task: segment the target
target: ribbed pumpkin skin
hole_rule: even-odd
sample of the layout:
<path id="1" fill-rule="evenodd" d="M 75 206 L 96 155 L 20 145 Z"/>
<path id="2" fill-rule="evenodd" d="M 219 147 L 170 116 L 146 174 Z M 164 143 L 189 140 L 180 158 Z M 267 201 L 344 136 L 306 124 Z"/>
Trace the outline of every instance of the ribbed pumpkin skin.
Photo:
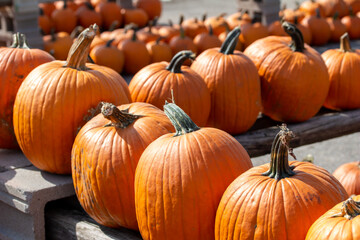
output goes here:
<path id="1" fill-rule="evenodd" d="M 225 189 L 235 177 L 250 168 L 252 164 L 247 153 L 235 139 L 223 131 L 212 128 L 203 128 L 184 135 L 174 137 L 174 134 L 167 134 L 157 139 L 146 148 L 139 161 L 135 175 L 135 202 L 137 218 L 141 235 L 146 240 L 186 240 L 190 239 L 203 240 L 209 240 L 214 239 L 214 228 L 216 208 Z"/>
<path id="2" fill-rule="evenodd" d="M 324 169 L 307 162 L 290 161 L 288 165 L 296 167 L 292 170 L 296 173 L 294 176 L 284 178 L 280 180 L 276 180 L 267 176 L 261 175 L 269 169 L 269 164 L 265 164 L 251 169 L 239 176 L 227 189 L 222 198 L 217 211 L 215 227 L 215 239 L 220 240 L 224 239 L 229 240 L 241 239 L 282 240 L 304 239 L 308 230 L 314 221 L 337 203 L 346 199 L 347 195 L 346 191 L 336 179 Z"/>
<path id="3" fill-rule="evenodd" d="M 44 51 L 37 49 L 32 49 L 12 48 L 2 47 L 0 50 L 0 119 L 0 148 L 18 148 L 13 128 L 13 106 L 17 92 L 21 84 L 26 77 L 33 69 L 42 64 L 55 60 L 52 56 Z"/>
<path id="4" fill-rule="evenodd" d="M 349 195 L 349 196 L 354 194 L 356 195 L 360 195 L 360 163 L 358 162 L 351 162 L 342 165 L 335 170 L 333 174 L 339 181 L 342 184 Z"/>
<path id="5" fill-rule="evenodd" d="M 120 226 L 137 230 L 138 228 L 135 211 L 134 186 L 135 170 L 139 159 L 142 153 L 149 144 L 157 138 L 167 133 L 174 131 L 172 124 L 163 112 L 159 109 L 147 103 L 132 103 L 117 107 L 122 110 L 129 109 L 129 113 L 144 116 L 137 119 L 125 128 L 103 127 L 112 122 L 100 114 L 98 115 L 85 124 L 77 136 L 74 143 L 72 151 L 72 174 L 75 190 L 78 198 L 82 206 L 88 214 L 100 224 L 111 227 L 118 227 Z"/>
<path id="6" fill-rule="evenodd" d="M 329 75 L 325 63 L 318 52 L 306 44 L 303 53 L 299 52 L 293 52 L 289 45 L 291 41 L 289 37 L 270 36 L 266 38 L 258 40 L 248 47 L 244 52 L 255 64 L 258 69 L 261 82 L 261 89 L 263 109 L 263 113 L 277 121 L 292 122 L 301 122 L 307 120 L 315 115 L 319 110 L 325 101 L 329 87 Z"/>
<path id="7" fill-rule="evenodd" d="M 20 87 L 14 105 L 14 128 L 16 137 L 21 148 L 28 159 L 38 168 L 52 173 L 65 174 L 71 174 L 71 153 L 72 145 L 77 133 L 84 124 L 93 116 L 95 109 L 100 101 L 104 101 L 111 102 L 117 105 L 131 102 L 130 98 L 130 94 L 126 83 L 120 75 L 111 69 L 93 64 L 85 65 L 92 70 L 82 71 L 67 67 L 63 67 L 66 62 L 62 61 L 54 61 L 42 65 L 33 70 L 24 81 Z"/>
<path id="8" fill-rule="evenodd" d="M 219 52 L 219 48 L 210 49 L 199 55 L 190 67 L 202 76 L 210 91 L 211 99 L 211 107 L 210 114 L 207 125 L 212 127 L 219 128 L 229 133 L 236 134 L 246 131 L 253 125 L 256 120 L 261 108 L 260 80 L 255 66 L 251 60 L 239 51 L 227 55 Z"/>
<path id="9" fill-rule="evenodd" d="M 359 79 L 360 71 L 360 56 L 359 52 L 343 52 L 336 49 L 330 49 L 323 53 L 322 56 L 328 68 L 330 82 L 330 86 L 328 94 L 324 104 L 325 107 L 332 109 L 353 109 L 360 108 L 360 100 L 359 96 L 360 92 L 360 83 Z"/>
<path id="10" fill-rule="evenodd" d="M 210 94 L 202 77 L 193 70 L 186 66 L 182 66 L 181 69 L 182 73 L 173 73 L 165 68 L 170 64 L 167 62 L 159 62 L 147 66 L 140 70 L 132 79 L 129 85 L 131 96 L 133 102 L 146 102 L 152 104 L 162 110 L 166 99 L 168 101 L 172 99 L 171 90 L 173 90 L 174 97 L 176 104 L 184 110 L 198 126 L 205 126 L 210 110 Z"/>
<path id="11" fill-rule="evenodd" d="M 331 217 L 334 215 L 340 213 L 342 208 L 343 202 L 341 202 L 329 210 L 323 215 L 312 225 L 307 234 L 306 240 L 356 240 L 360 239 L 360 215 L 350 220 L 344 217 Z M 356 201 L 360 203 L 360 195 L 351 197 Z"/>

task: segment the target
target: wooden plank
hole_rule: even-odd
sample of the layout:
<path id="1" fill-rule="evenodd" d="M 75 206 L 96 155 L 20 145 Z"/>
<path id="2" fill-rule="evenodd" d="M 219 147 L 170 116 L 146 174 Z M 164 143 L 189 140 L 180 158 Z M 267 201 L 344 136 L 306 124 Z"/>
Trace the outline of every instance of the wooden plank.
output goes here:
<path id="1" fill-rule="evenodd" d="M 339 112 L 329 112 L 318 115 L 305 122 L 294 124 L 289 124 L 288 128 L 293 131 L 296 137 L 290 143 L 291 147 L 296 147 L 322 141 L 333 138 L 360 131 L 360 109 L 356 110 Z M 261 156 L 270 152 L 272 142 L 279 129 L 277 126 L 281 125 L 280 121 L 277 123 L 260 117 L 255 125 L 253 129 L 243 134 L 235 136 L 235 137 L 244 147 L 248 152 L 251 157 Z M 264 125 L 268 125 L 264 128 L 260 127 Z"/>
<path id="2" fill-rule="evenodd" d="M 97 223 L 92 219 L 80 208 L 76 206 L 70 206 L 62 200 L 58 200 L 56 206 L 51 206 L 46 208 L 45 212 L 46 226 L 45 225 L 46 233 L 46 239 L 53 240 L 75 239 L 80 240 L 111 240 L 115 239 L 120 240 L 142 240 L 141 236 L 138 232 L 126 229 L 125 228 L 115 229 L 102 226 Z"/>

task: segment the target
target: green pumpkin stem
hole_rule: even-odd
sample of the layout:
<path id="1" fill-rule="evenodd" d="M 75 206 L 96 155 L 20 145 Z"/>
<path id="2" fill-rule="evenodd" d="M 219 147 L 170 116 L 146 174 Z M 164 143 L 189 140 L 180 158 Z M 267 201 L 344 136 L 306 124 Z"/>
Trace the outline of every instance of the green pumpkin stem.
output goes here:
<path id="1" fill-rule="evenodd" d="M 303 52 L 305 48 L 303 36 L 301 32 L 295 25 L 285 21 L 282 24 L 282 26 L 284 30 L 292 39 L 292 41 L 289 47 L 294 51 L 297 52 Z"/>
<path id="2" fill-rule="evenodd" d="M 183 110 L 174 103 L 168 103 L 166 100 L 164 107 L 164 111 L 167 116 L 170 120 L 175 128 L 176 132 L 174 136 L 179 136 L 192 132 L 196 131 L 200 129 L 191 119 Z"/>
<path id="3" fill-rule="evenodd" d="M 321 18 L 320 9 L 321 8 L 316 8 L 315 11 L 316 12 L 316 16 L 317 18 Z"/>
<path id="4" fill-rule="evenodd" d="M 12 48 L 29 49 L 30 49 L 28 45 L 27 46 L 26 37 L 25 35 L 18 32 L 14 34 L 13 35 L 13 41 L 11 46 L 9 47 Z"/>
<path id="5" fill-rule="evenodd" d="M 339 12 L 337 11 L 334 13 L 333 20 L 337 20 L 339 17 Z"/>
<path id="6" fill-rule="evenodd" d="M 101 112 L 104 117 L 105 118 L 111 121 L 112 122 L 104 126 L 107 127 L 111 126 L 117 128 L 125 128 L 131 124 L 137 119 L 141 117 L 140 115 L 135 115 L 128 112 L 128 109 L 124 110 L 121 110 L 117 108 L 114 104 L 110 103 L 102 103 Z"/>
<path id="7" fill-rule="evenodd" d="M 114 42 L 115 38 L 114 38 L 112 39 L 111 39 L 107 41 L 105 46 L 108 48 L 111 47 L 113 42 Z"/>
<path id="8" fill-rule="evenodd" d="M 289 130 L 284 123 L 280 128 L 279 132 L 276 136 L 273 142 L 271 150 L 271 156 L 270 167 L 268 171 L 262 174 L 263 176 L 267 176 L 274 179 L 278 180 L 295 175 L 295 172 L 293 172 L 293 167 L 289 165 L 288 158 L 288 154 L 292 155 L 296 159 L 293 153 L 291 148 L 289 148 L 289 143 L 290 139 L 294 137 L 294 133 Z"/>
<path id="9" fill-rule="evenodd" d="M 349 36 L 347 32 L 343 34 L 340 38 L 340 51 L 345 52 L 353 52 L 353 49 L 351 48 Z"/>
<path id="10" fill-rule="evenodd" d="M 87 70 L 86 64 L 88 57 L 88 56 L 90 49 L 90 45 L 96 34 L 98 27 L 95 23 L 88 28 L 87 28 L 82 32 L 80 34 L 71 47 L 64 67 L 68 67 L 80 70 Z"/>
<path id="11" fill-rule="evenodd" d="M 240 27 L 236 27 L 230 32 L 228 34 L 219 51 L 219 52 L 224 54 L 227 55 L 233 54 L 239 39 L 239 36 L 241 32 Z"/>
<path id="12" fill-rule="evenodd" d="M 344 200 L 340 213 L 331 216 L 334 217 L 343 217 L 349 220 L 350 220 L 360 215 L 360 202 L 358 202 L 352 199 L 352 196 L 346 200 L 345 202 Z"/>
<path id="13" fill-rule="evenodd" d="M 188 59 L 195 60 L 195 55 L 192 51 L 188 50 L 184 50 L 179 52 L 178 52 L 172 59 L 166 69 L 167 70 L 173 73 L 182 73 L 181 68 L 182 65 L 184 61 Z"/>

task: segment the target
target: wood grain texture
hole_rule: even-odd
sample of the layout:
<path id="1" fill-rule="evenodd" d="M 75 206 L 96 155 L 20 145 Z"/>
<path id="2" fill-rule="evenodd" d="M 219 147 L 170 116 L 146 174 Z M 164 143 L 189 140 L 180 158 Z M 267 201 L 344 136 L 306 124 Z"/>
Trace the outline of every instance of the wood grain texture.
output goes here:
<path id="1" fill-rule="evenodd" d="M 360 110 L 351 110 L 353 111 L 333 112 L 325 111 L 325 112 L 314 117 L 305 122 L 293 124 L 289 124 L 288 127 L 296 136 L 290 143 L 291 147 L 296 147 L 322 141 L 333 138 L 360 131 Z M 255 157 L 270 153 L 272 141 L 279 130 L 277 126 L 281 126 L 281 123 L 268 120 L 263 118 L 259 118 L 252 130 L 240 135 L 235 136 L 235 137 L 249 153 L 250 157 Z M 264 128 L 260 127 L 262 126 L 267 126 Z"/>

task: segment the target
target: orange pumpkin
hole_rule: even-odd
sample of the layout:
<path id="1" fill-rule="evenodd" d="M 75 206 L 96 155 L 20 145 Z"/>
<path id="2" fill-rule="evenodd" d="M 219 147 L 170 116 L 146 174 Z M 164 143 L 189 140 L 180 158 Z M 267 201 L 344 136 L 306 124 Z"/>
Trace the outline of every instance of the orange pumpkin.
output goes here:
<path id="1" fill-rule="evenodd" d="M 173 127 L 163 111 L 147 103 L 134 103 L 118 106 L 108 103 L 102 103 L 101 114 L 96 116 L 84 125 L 76 137 L 72 150 L 72 174 L 75 191 L 80 203 L 86 212 L 100 224 L 110 227 L 123 227 L 137 230 L 138 226 L 136 218 L 135 207 L 134 180 L 136 167 L 141 155 L 147 146 L 159 137 L 173 131 Z"/>
<path id="2" fill-rule="evenodd" d="M 210 91 L 211 99 L 211 107 L 210 114 L 207 125 L 221 129 L 232 134 L 237 134 L 248 130 L 255 122 L 260 111 L 261 107 L 260 80 L 255 66 L 249 58 L 237 50 L 234 50 L 239 38 L 240 28 L 235 28 L 228 36 L 220 48 L 214 48 L 207 50 L 198 56 L 192 65 L 191 68 L 202 76 Z"/>
<path id="3" fill-rule="evenodd" d="M 100 2 L 97 6 L 96 4 L 95 11 L 97 12 L 101 15 L 102 21 L 102 29 L 105 30 L 112 30 L 122 25 L 123 23 L 121 11 L 121 6 L 117 5 L 116 0 L 107 0 L 109 1 Z"/>
<path id="4" fill-rule="evenodd" d="M 173 27 L 171 20 L 169 24 L 169 25 L 162 26 L 159 30 L 158 33 L 164 40 L 165 42 L 169 43 L 172 38 L 176 36 L 180 35 L 180 30 Z"/>
<path id="5" fill-rule="evenodd" d="M 338 15 L 337 13 L 332 17 L 327 18 L 327 21 L 330 27 L 331 31 L 331 35 L 330 40 L 334 42 L 339 42 L 341 36 L 347 31 L 346 27 L 341 21 L 338 17 Z"/>
<path id="6" fill-rule="evenodd" d="M 266 26 L 265 26 L 260 22 L 256 22 L 252 24 L 245 24 L 241 26 L 241 33 L 239 39 L 242 44 L 244 47 L 245 48 L 249 46 L 252 43 L 259 39 L 261 39 L 267 37 L 269 34 Z"/>
<path id="7" fill-rule="evenodd" d="M 256 41 L 244 51 L 245 55 L 249 56 L 257 66 L 261 81 L 261 90 L 263 107 L 262 112 L 274 120 L 288 122 L 298 122 L 305 121 L 314 116 L 319 110 L 325 101 L 329 87 L 329 75 L 325 64 L 319 53 L 308 45 L 304 44 L 301 32 L 292 24 L 285 22 L 283 24 L 284 29 L 292 38 L 272 36 Z"/>
<path id="8" fill-rule="evenodd" d="M 181 51 L 172 58 L 170 63 L 166 62 L 154 63 L 140 70 L 132 79 L 129 85 L 132 99 L 135 102 L 145 102 L 150 103 L 159 108 L 161 108 L 166 100 L 171 99 L 171 93 L 173 90 L 173 95 L 177 103 L 198 125 L 203 126 L 205 125 L 209 115 L 210 109 L 210 94 L 202 77 L 193 70 L 186 66 L 182 66 L 183 62 L 188 59 L 194 59 L 195 57 L 194 53 L 190 51 Z"/>
<path id="9" fill-rule="evenodd" d="M 356 195 L 360 195 L 360 161 L 356 162 L 352 162 L 343 164 L 336 169 L 333 174 L 339 181 L 344 187 L 348 194 L 351 195 L 355 194 Z"/>
<path id="10" fill-rule="evenodd" d="M 359 96 L 360 84 L 358 80 L 360 67 L 360 53 L 351 49 L 348 33 L 346 33 L 341 37 L 340 44 L 340 49 L 330 49 L 323 53 L 322 56 L 328 69 L 330 82 L 330 86 L 328 94 L 324 104 L 325 107 L 338 110 L 343 109 L 355 109 L 360 108 L 360 100 Z"/>
<path id="11" fill-rule="evenodd" d="M 170 62 L 172 58 L 172 52 L 170 46 L 166 43 L 161 41 L 162 38 L 159 38 L 155 41 L 153 41 L 146 44 L 146 47 L 150 55 L 151 59 L 151 63 L 159 62 L 163 61 Z"/>
<path id="12" fill-rule="evenodd" d="M 52 31 L 50 35 L 43 36 L 44 46 L 44 50 L 49 53 L 57 60 L 65 60 L 67 57 L 69 51 L 73 42 L 72 38 L 70 36 L 67 32 L 63 32 L 55 33 Z"/>
<path id="13" fill-rule="evenodd" d="M 130 24 L 132 23 L 136 24 L 139 28 L 146 26 L 149 20 L 149 19 L 145 11 L 144 10 L 139 8 L 140 9 L 133 8 L 135 9 L 127 9 L 123 8 L 121 11 L 121 13 L 123 16 L 124 21 L 124 25 Z"/>
<path id="14" fill-rule="evenodd" d="M 173 55 L 174 55 L 179 52 L 185 50 L 189 50 L 195 53 L 196 55 L 197 51 L 197 48 L 192 39 L 186 36 L 185 35 L 184 31 L 181 27 L 180 30 L 180 35 L 176 36 L 175 36 L 170 40 L 169 45 L 172 50 Z"/>
<path id="15" fill-rule="evenodd" d="M 329 24 L 326 20 L 326 19 L 321 17 L 319 11 L 317 11 L 317 15 L 315 16 L 308 16 L 304 18 L 301 22 L 301 24 L 302 24 L 310 29 L 311 33 L 311 44 L 316 45 L 323 45 L 327 43 L 330 39 L 331 35 L 331 30 Z"/>
<path id="16" fill-rule="evenodd" d="M 214 35 L 211 27 L 209 27 L 209 32 L 199 33 L 201 34 L 196 35 L 196 36 L 193 41 L 197 48 L 198 54 L 199 54 L 206 50 L 211 48 L 220 47 L 222 43 L 221 42 L 219 38 L 215 35 Z"/>
<path id="17" fill-rule="evenodd" d="M 342 18 L 342 17 L 347 15 L 348 13 L 349 8 L 348 7 L 344 0 L 316 0 L 323 8 L 325 12 L 325 16 L 327 17 L 331 17 L 332 16 L 337 12 L 339 13 L 339 17 Z"/>
<path id="18" fill-rule="evenodd" d="M 194 19 L 188 19 L 183 21 L 181 25 L 184 30 L 186 36 L 187 36 L 193 39 L 198 35 L 202 33 L 207 33 L 208 31 L 208 30 L 203 21 L 200 21 L 196 18 L 192 18 Z"/>
<path id="19" fill-rule="evenodd" d="M 120 50 L 116 47 L 111 45 L 113 40 L 109 40 L 105 45 L 100 45 L 95 47 L 90 51 L 90 55 L 91 59 L 93 59 L 94 63 L 99 65 L 108 67 L 114 70 L 119 73 L 121 73 L 123 69 L 125 58 L 123 51 Z"/>
<path id="20" fill-rule="evenodd" d="M 210 25 L 212 27 L 214 35 L 218 36 L 219 35 L 223 32 L 227 31 L 226 30 L 225 24 L 227 24 L 226 20 L 224 17 L 225 13 L 219 15 L 219 16 L 207 18 L 204 22 L 205 26 L 209 29 Z"/>
<path id="21" fill-rule="evenodd" d="M 293 240 L 304 239 L 310 226 L 323 214 L 339 202 L 345 200 L 348 196 L 341 184 L 326 170 L 311 163 L 298 161 L 288 161 L 288 154 L 294 155 L 289 147 L 289 142 L 294 136 L 292 132 L 287 129 L 286 125 L 282 125 L 272 144 L 270 159 L 270 164 L 266 164 L 252 168 L 236 178 L 228 187 L 222 197 L 216 214 L 215 231 L 215 240 L 227 239 L 238 240 L 252 239 L 275 240 Z"/>
<path id="22" fill-rule="evenodd" d="M 150 55 L 147 49 L 146 48 L 146 44 L 136 39 L 136 31 L 134 31 L 131 39 L 126 39 L 122 41 L 119 43 L 118 48 L 124 52 L 125 56 L 125 62 L 124 69 L 126 73 L 133 74 L 137 73 L 139 70 L 146 66 L 150 64 L 151 58 L 150 60 Z"/>
<path id="23" fill-rule="evenodd" d="M 141 29 L 136 33 L 137 35 L 137 39 L 145 43 L 147 43 L 152 41 L 156 41 L 159 37 L 159 35 L 155 33 L 154 33 L 152 24 L 154 23 L 149 22 L 148 27 Z"/>
<path id="24" fill-rule="evenodd" d="M 351 14 L 342 18 L 341 21 L 346 27 L 346 29 L 349 35 L 350 39 L 356 39 L 360 38 L 360 17 L 359 17 L 351 12 Z"/>
<path id="25" fill-rule="evenodd" d="M 77 18 L 74 11 L 71 9 L 67 7 L 67 2 L 68 1 L 64 0 L 63 7 L 58 9 L 54 10 L 51 15 L 51 19 L 53 23 L 56 32 L 64 32 L 71 33 L 74 28 L 76 27 L 77 22 Z"/>
<path id="26" fill-rule="evenodd" d="M 288 36 L 282 27 L 282 23 L 278 20 L 273 22 L 268 26 L 268 31 L 269 35 L 282 36 Z"/>
<path id="27" fill-rule="evenodd" d="M 299 10 L 305 13 L 305 15 L 316 15 L 316 9 L 319 9 L 321 18 L 322 17 L 326 17 L 325 10 L 322 5 L 321 5 L 317 2 L 314 0 L 309 0 L 302 2 L 299 7 Z"/>
<path id="28" fill-rule="evenodd" d="M 360 10 L 360 0 L 344 0 L 345 3 L 351 8 L 354 13 L 358 13 Z"/>
<path id="29" fill-rule="evenodd" d="M 339 203 L 328 211 L 313 223 L 306 236 L 306 240 L 356 240 L 360 239 L 360 195 L 351 197 L 343 202 Z"/>
<path id="30" fill-rule="evenodd" d="M 40 65 L 29 74 L 21 85 L 16 97 L 14 107 L 14 128 L 16 137 L 20 147 L 27 158 L 39 169 L 53 173 L 62 174 L 71 174 L 71 149 L 76 135 L 79 130 L 96 112 L 99 101 L 111 101 L 118 105 L 130 102 L 130 94 L 126 83 L 120 75 L 111 69 L 93 64 L 86 64 L 88 56 L 90 43 L 96 34 L 97 25 L 88 28 L 83 31 L 72 46 L 66 61 L 54 61 Z"/>
<path id="31" fill-rule="evenodd" d="M 162 4 L 160 0 L 136 0 L 135 3 L 135 7 L 141 9 L 145 11 L 150 21 L 161 16 L 162 8 Z"/>
<path id="32" fill-rule="evenodd" d="M 50 19 L 52 14 L 52 13 L 56 8 L 54 2 L 42 2 L 38 4 L 38 7 L 42 10 L 44 14 L 48 16 Z"/>
<path id="33" fill-rule="evenodd" d="M 145 150 L 141 156 L 135 174 L 135 206 L 139 229 L 143 239 L 167 240 L 172 239 L 184 240 L 197 239 L 214 239 L 214 223 L 216 210 L 220 199 L 228 184 L 238 175 L 239 175 L 253 166 L 246 151 L 237 140 L 225 132 L 214 128 L 199 128 L 179 107 L 172 103 L 167 103 L 164 107 L 165 112 L 175 127 L 176 133 L 166 134 L 151 143 Z"/>
<path id="34" fill-rule="evenodd" d="M 52 27 L 53 29 L 53 24 L 51 20 L 48 16 L 44 14 L 43 10 L 40 7 L 40 13 L 38 17 L 38 25 L 43 35 L 50 34 L 51 30 Z"/>
<path id="35" fill-rule="evenodd" d="M 241 10 L 239 12 L 232 14 L 226 18 L 226 21 L 230 29 L 230 30 L 235 29 L 233 28 L 240 26 L 240 27 L 244 24 L 253 22 L 249 15 Z"/>
<path id="36" fill-rule="evenodd" d="M 78 22 L 82 27 L 86 28 L 90 26 L 92 24 L 97 24 L 98 26 L 102 26 L 102 18 L 100 14 L 101 13 L 96 12 L 93 6 L 88 2 L 84 3 L 84 6 L 79 7 L 75 13 L 78 20 Z"/>
<path id="37" fill-rule="evenodd" d="M 0 89 L 0 148 L 18 148 L 18 147 L 13 128 L 13 106 L 17 92 L 21 84 L 26 77 L 33 69 L 42 64 L 54 60 L 54 58 L 45 51 L 38 49 L 30 49 L 27 45 L 25 35 L 19 33 L 13 34 L 13 44 L 9 47 L 4 47 L 0 48 L 0 85 L 2 86 Z"/>

